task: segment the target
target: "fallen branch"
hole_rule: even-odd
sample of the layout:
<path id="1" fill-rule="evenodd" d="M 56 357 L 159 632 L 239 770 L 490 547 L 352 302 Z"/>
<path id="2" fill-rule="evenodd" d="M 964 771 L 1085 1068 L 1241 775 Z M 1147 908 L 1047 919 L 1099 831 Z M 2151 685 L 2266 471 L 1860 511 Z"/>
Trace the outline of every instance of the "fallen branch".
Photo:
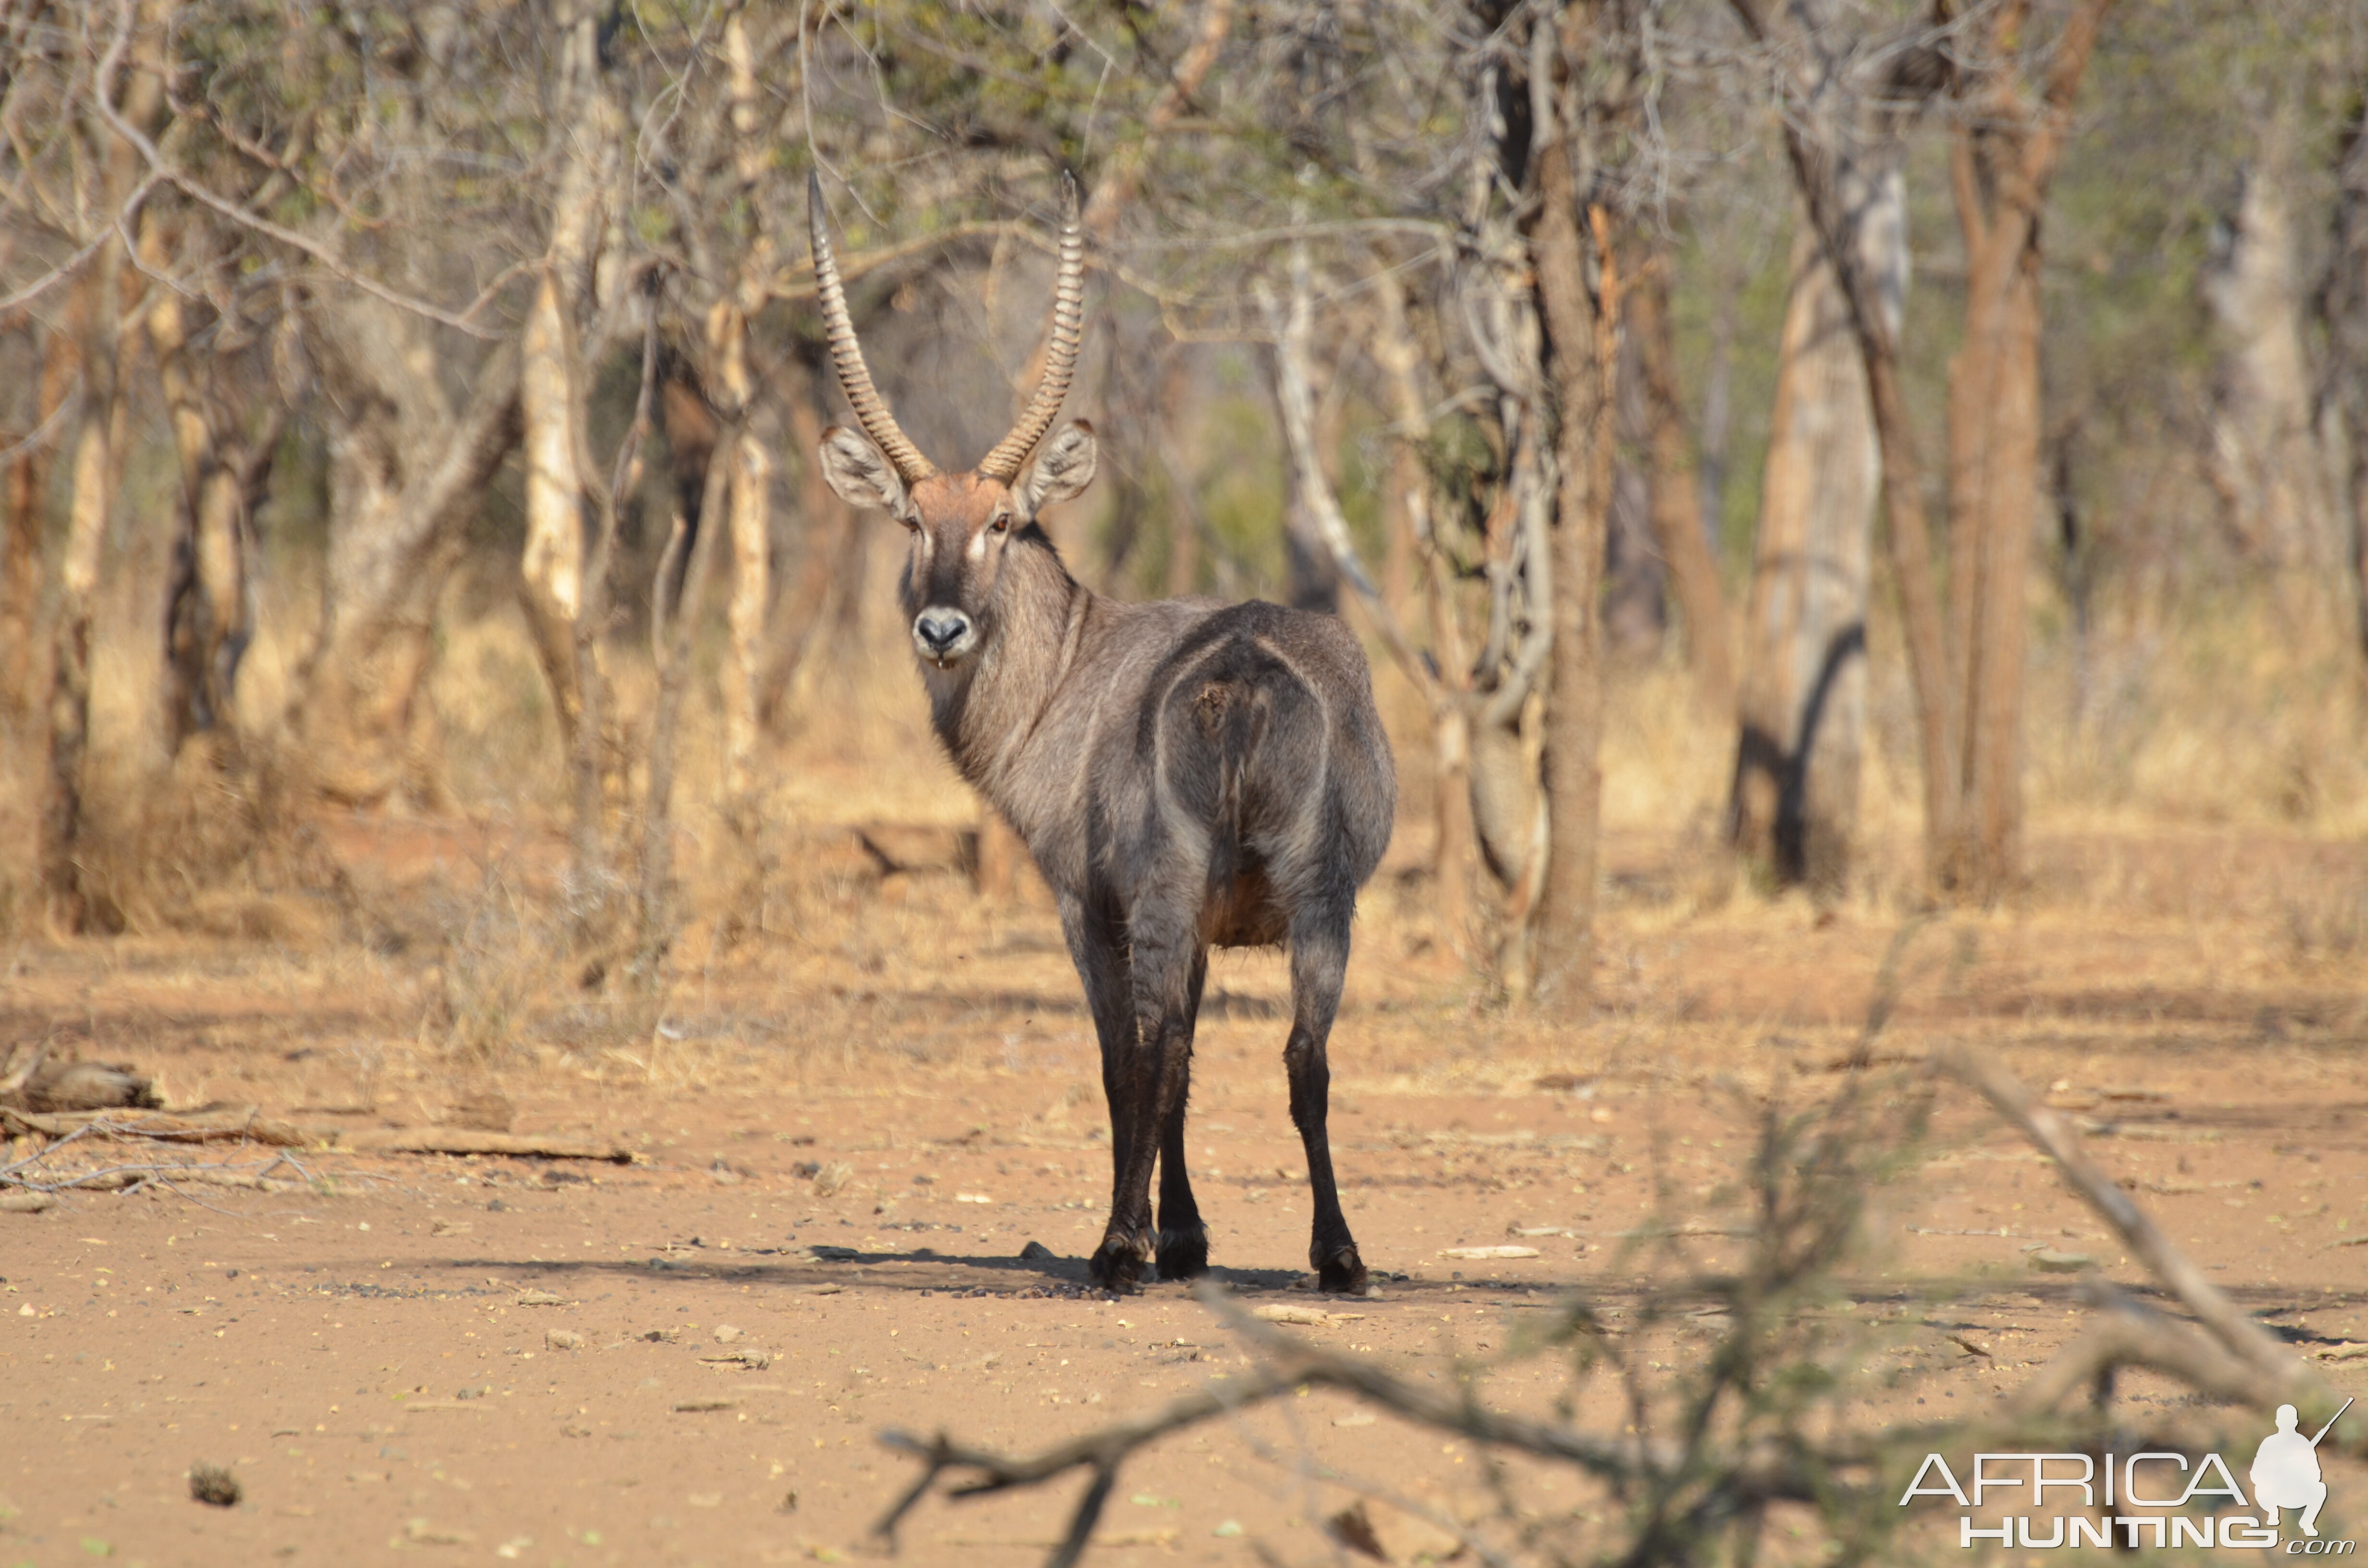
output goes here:
<path id="1" fill-rule="evenodd" d="M 2221 1343 L 2215 1347 L 2248 1374 L 2239 1381 L 2222 1360 L 2200 1357 L 2195 1345 L 2179 1345 L 2169 1319 L 2146 1323 L 2140 1332 L 2126 1314 L 2118 1314 L 2092 1331 L 2096 1343 L 2075 1345 L 2092 1360 L 2115 1346 L 2138 1352 L 2124 1358 L 2165 1367 L 2211 1392 L 2263 1409 L 2292 1402 L 2306 1422 L 2332 1416 L 2340 1398 L 2314 1371 L 2227 1300 L 2172 1243 L 2129 1195 L 2089 1158 L 2072 1126 L 2055 1110 L 2035 1101 L 2021 1084 L 1993 1060 L 1964 1048 L 1949 1048 L 1936 1056 L 1938 1066 L 1975 1089 L 2056 1163 L 2063 1175 L 2179 1301 Z M 2347 1450 L 2368 1455 L 2368 1429 L 2342 1445 Z M 2172 1358 L 2176 1366 L 2148 1359 L 2154 1353 Z"/>
<path id="2" fill-rule="evenodd" d="M 632 1163 L 633 1153 L 620 1146 L 577 1140 L 450 1129 L 327 1131 L 319 1134 L 322 1143 L 348 1152 L 453 1154 L 488 1154 L 553 1159 L 584 1159 L 623 1165 Z"/>
<path id="3" fill-rule="evenodd" d="M 295 1184 L 269 1178 L 257 1172 L 238 1170 L 228 1166 L 147 1164 L 107 1167 L 44 1181 L 19 1175 L 0 1176 L 0 1181 L 33 1193 L 51 1194 L 66 1191 L 126 1191 L 146 1184 L 181 1182 L 273 1192 L 290 1191 Z"/>
<path id="4" fill-rule="evenodd" d="M 2121 1366 L 2143 1366 L 2178 1378 L 2208 1396 L 2268 1411 L 2283 1401 L 2251 1367 L 2195 1329 L 2133 1300 L 2100 1280 L 2089 1282 L 2090 1303 L 2100 1313 L 2089 1328 L 2005 1399 L 2006 1409 L 2016 1416 L 2032 1417 L 2045 1415 L 2070 1395 L 2095 1388 Z"/>
<path id="5" fill-rule="evenodd" d="M 313 1135 L 290 1123 L 265 1117 L 255 1109 L 234 1119 L 202 1120 L 167 1114 L 126 1118 L 120 1110 L 47 1113 L 21 1111 L 0 1106 L 0 1132 L 9 1136 L 38 1135 L 60 1139 L 79 1134 L 113 1138 L 144 1138 L 175 1142 L 245 1142 L 288 1148 L 302 1147 L 313 1141 Z"/>

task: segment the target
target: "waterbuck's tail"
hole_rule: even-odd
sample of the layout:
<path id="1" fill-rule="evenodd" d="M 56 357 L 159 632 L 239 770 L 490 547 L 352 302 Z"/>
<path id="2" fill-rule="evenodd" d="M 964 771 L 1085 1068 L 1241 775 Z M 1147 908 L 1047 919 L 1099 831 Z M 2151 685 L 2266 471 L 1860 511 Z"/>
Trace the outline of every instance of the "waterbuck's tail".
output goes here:
<path id="1" fill-rule="evenodd" d="M 1213 752 L 1216 769 L 1216 789 L 1207 874 L 1209 892 L 1215 898 L 1228 891 L 1241 868 L 1244 817 L 1244 776 L 1267 731 L 1271 718 L 1270 698 L 1256 683 L 1215 677 L 1205 682 L 1191 699 L 1194 723 Z"/>

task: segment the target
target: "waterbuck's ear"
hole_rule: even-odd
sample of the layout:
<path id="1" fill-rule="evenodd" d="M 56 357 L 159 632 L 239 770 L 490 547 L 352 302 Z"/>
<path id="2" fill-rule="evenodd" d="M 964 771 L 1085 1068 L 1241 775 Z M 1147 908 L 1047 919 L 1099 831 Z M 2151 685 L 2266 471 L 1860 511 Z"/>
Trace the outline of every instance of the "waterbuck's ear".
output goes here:
<path id="1" fill-rule="evenodd" d="M 1098 456 L 1096 441 L 1089 424 L 1082 420 L 1074 421 L 1040 448 L 1037 458 L 1022 484 L 1022 499 L 1029 517 L 1034 517 L 1043 506 L 1072 499 L 1087 487 L 1097 472 Z"/>
<path id="2" fill-rule="evenodd" d="M 870 440 L 853 429 L 834 425 L 824 431 L 819 449 L 823 473 L 831 488 L 850 506 L 880 507 L 901 518 L 906 508 L 906 490 L 893 466 Z"/>

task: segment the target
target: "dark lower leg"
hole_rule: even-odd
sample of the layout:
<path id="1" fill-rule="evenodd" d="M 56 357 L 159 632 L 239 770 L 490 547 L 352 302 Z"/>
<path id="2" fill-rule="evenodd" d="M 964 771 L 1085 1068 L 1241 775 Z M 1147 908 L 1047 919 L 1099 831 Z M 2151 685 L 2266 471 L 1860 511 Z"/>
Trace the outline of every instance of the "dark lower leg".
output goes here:
<path id="1" fill-rule="evenodd" d="M 1117 1290 L 1133 1288 L 1154 1252 L 1154 1235 L 1148 1192 L 1153 1163 L 1158 1147 L 1158 1124 L 1151 1113 L 1156 1098 L 1156 1054 L 1152 1042 L 1130 1037 L 1105 1052 L 1104 1079 L 1112 1123 L 1112 1182 L 1110 1206 L 1104 1238 L 1088 1263 L 1095 1282 Z M 1130 1017 L 1126 1032 L 1134 1037 L 1137 1028 Z"/>
<path id="2" fill-rule="evenodd" d="M 1292 934 L 1294 1021 L 1285 1051 L 1292 1118 L 1301 1135 L 1307 1158 L 1314 1207 L 1310 1259 L 1323 1290 L 1361 1293 L 1367 1287 L 1367 1274 L 1339 1203 L 1328 1143 L 1328 1033 L 1337 1013 L 1347 958 L 1345 918 L 1338 927 Z"/>
<path id="3" fill-rule="evenodd" d="M 1341 1209 L 1328 1144 L 1326 1116 L 1328 1102 L 1328 1069 L 1322 1043 L 1295 1026 L 1285 1052 L 1292 1119 L 1301 1134 L 1307 1159 L 1314 1208 L 1310 1259 L 1323 1290 L 1360 1292 L 1367 1287 L 1366 1272 Z"/>
<path id="4" fill-rule="evenodd" d="M 1178 1280 L 1197 1277 L 1207 1268 L 1208 1236 L 1189 1181 L 1185 1138 L 1189 1095 L 1191 1041 L 1206 971 L 1205 950 L 1195 961 L 1190 985 L 1181 1059 L 1176 1064 L 1177 1078 L 1171 1105 L 1163 1126 L 1159 1163 L 1157 1265 L 1163 1279 Z"/>
<path id="5" fill-rule="evenodd" d="M 1117 1285 L 1131 1283 L 1151 1251 L 1147 1214 L 1131 1229 L 1121 1224 L 1136 1144 L 1156 1145 L 1156 1127 L 1139 1131 L 1142 1096 L 1136 1085 L 1138 1051 L 1129 963 L 1114 920 L 1100 903 L 1068 900 L 1062 910 L 1064 931 L 1096 1025 L 1111 1136 L 1112 1193 L 1110 1227 L 1089 1267 L 1097 1282 Z"/>
<path id="6" fill-rule="evenodd" d="M 1185 1006 L 1195 954 L 1188 946 L 1149 940 L 1155 928 L 1138 913 L 1130 965 L 1134 1007 L 1134 1040 L 1120 1053 L 1112 1106 L 1124 1102 L 1128 1136 L 1122 1160 L 1117 1160 L 1111 1213 L 1104 1240 L 1088 1265 L 1096 1280 L 1114 1290 L 1133 1288 L 1156 1250 L 1150 1189 L 1163 1131 L 1171 1114 L 1179 1115 L 1190 1041 Z"/>

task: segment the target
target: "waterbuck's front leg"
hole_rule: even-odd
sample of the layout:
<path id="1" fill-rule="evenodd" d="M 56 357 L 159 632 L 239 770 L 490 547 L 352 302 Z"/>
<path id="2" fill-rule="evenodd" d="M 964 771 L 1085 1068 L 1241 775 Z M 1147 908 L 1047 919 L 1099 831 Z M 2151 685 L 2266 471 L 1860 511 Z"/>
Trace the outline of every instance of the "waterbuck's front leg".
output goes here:
<path id="1" fill-rule="evenodd" d="M 1292 920 L 1289 941 L 1293 995 L 1293 1022 L 1284 1052 L 1292 1120 L 1302 1135 L 1309 1169 L 1314 1207 L 1310 1260 L 1324 1291 L 1362 1294 L 1368 1287 L 1367 1273 L 1340 1207 L 1328 1145 L 1328 1066 L 1326 1050 L 1344 985 L 1353 902 L 1353 890 L 1334 900 L 1309 900 Z"/>
<path id="2" fill-rule="evenodd" d="M 1088 1265 L 1097 1282 L 1115 1290 L 1135 1286 L 1155 1248 L 1150 1184 L 1164 1132 L 1174 1121 L 1178 1126 L 1178 1149 L 1192 1032 L 1191 1003 L 1202 961 L 1189 913 L 1139 902 L 1128 912 L 1126 961 L 1133 999 L 1129 1026 L 1116 1051 L 1106 1053 L 1105 1079 L 1110 1092 L 1114 1130 L 1122 1121 L 1129 1131 L 1123 1153 L 1115 1147 L 1112 1208 L 1103 1241 Z"/>
<path id="3" fill-rule="evenodd" d="M 1132 1003 L 1132 984 L 1122 922 L 1106 902 L 1064 897 L 1060 901 L 1064 930 L 1095 1022 L 1110 1124 L 1113 1180 L 1113 1208 L 1110 1233 L 1090 1264 L 1096 1282 L 1108 1284 L 1104 1256 L 1117 1233 L 1121 1199 L 1136 1137 L 1135 1099 L 1128 1080 L 1136 1029 Z M 1141 1234 L 1130 1240 L 1137 1263 L 1152 1255 L 1146 1212 Z M 1145 1140 L 1156 1144 L 1156 1124 L 1144 1131 Z"/>

